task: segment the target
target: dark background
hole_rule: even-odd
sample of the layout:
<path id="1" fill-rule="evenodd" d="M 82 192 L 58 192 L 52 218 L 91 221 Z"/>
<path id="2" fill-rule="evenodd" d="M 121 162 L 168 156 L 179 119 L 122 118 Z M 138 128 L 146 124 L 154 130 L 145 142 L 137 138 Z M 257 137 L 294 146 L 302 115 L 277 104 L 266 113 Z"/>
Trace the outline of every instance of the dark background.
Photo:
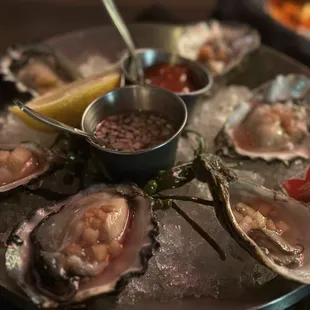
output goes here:
<path id="1" fill-rule="evenodd" d="M 263 43 L 271 46 L 302 62 L 310 67 L 310 40 L 303 39 L 276 23 L 264 13 L 262 9 L 257 9 L 257 2 L 261 8 L 264 0 L 114 0 L 126 22 L 147 21 L 153 22 L 155 21 L 169 23 L 188 23 L 208 19 L 211 15 L 219 19 L 230 20 L 237 20 L 251 25 L 259 30 L 262 36 Z M 62 33 L 93 26 L 111 23 L 100 0 L 0 0 L 0 56 L 7 47 L 16 43 L 27 43 L 50 37 Z"/>
<path id="2" fill-rule="evenodd" d="M 101 4 L 101 0 L 0 0 L 0 53 L 4 51 L 6 47 L 14 43 L 27 42 L 34 40 L 46 38 L 56 34 L 71 31 L 75 29 L 110 23 L 109 19 Z M 218 0 L 148 0 L 114 0 L 124 18 L 127 22 L 134 21 L 137 16 L 142 11 L 150 7 L 162 4 L 181 22 L 188 22 L 206 19 L 215 8 Z"/>

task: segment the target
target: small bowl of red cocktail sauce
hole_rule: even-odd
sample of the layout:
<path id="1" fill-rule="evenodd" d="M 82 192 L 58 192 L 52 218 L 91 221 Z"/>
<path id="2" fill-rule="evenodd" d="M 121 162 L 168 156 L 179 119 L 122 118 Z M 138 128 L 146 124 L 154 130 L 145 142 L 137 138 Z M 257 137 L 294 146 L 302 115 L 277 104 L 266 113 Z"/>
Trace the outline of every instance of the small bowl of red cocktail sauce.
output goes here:
<path id="1" fill-rule="evenodd" d="M 158 49 L 137 49 L 137 54 L 142 64 L 144 71 L 145 84 L 163 88 L 176 94 L 182 98 L 186 105 L 190 115 L 199 97 L 210 89 L 213 83 L 212 75 L 208 71 L 207 69 L 196 62 L 182 57 L 181 56 Z M 121 67 L 124 77 L 125 84 L 137 84 L 139 83 L 136 77 L 134 63 L 131 56 L 128 54 L 121 59 Z"/>

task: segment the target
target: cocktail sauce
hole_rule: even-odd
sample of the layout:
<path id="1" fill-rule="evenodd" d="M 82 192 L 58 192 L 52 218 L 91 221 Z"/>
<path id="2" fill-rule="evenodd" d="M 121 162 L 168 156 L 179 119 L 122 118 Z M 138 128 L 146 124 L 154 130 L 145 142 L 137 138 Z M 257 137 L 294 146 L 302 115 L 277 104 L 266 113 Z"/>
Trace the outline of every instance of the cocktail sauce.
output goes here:
<path id="1" fill-rule="evenodd" d="M 173 65 L 165 63 L 161 63 L 148 67 L 144 70 L 145 78 L 146 83 L 150 85 L 161 87 L 169 90 L 173 92 L 182 93 L 188 93 L 197 90 L 197 88 L 194 83 L 190 74 L 189 67 L 185 64 L 177 64 Z"/>

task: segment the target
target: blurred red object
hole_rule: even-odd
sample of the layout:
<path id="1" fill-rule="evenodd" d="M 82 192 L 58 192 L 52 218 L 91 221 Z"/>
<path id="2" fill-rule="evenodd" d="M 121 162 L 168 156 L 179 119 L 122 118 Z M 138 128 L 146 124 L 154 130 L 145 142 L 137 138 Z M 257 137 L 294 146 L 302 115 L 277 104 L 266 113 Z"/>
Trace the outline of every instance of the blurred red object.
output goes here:
<path id="1" fill-rule="evenodd" d="M 309 203 L 310 201 L 310 165 L 307 169 L 304 179 L 294 178 L 288 179 L 282 182 L 282 186 L 288 195 L 289 196 L 297 200 L 302 202 Z"/>

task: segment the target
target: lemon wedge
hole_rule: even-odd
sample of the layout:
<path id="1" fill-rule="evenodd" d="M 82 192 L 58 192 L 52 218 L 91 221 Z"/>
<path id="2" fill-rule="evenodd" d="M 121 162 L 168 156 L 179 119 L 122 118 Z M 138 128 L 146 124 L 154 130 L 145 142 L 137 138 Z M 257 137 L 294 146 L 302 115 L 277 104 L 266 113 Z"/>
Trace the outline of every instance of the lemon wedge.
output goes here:
<path id="1" fill-rule="evenodd" d="M 71 126 L 78 127 L 80 126 L 82 115 L 88 105 L 98 97 L 120 86 L 120 74 L 117 72 L 113 72 L 108 74 L 107 73 L 81 80 L 62 86 L 28 102 L 26 105 L 42 115 L 47 116 Z M 54 132 L 58 130 L 42 123 L 29 116 L 16 106 L 9 107 L 9 111 L 23 120 L 26 125 L 33 129 L 46 132 Z"/>

